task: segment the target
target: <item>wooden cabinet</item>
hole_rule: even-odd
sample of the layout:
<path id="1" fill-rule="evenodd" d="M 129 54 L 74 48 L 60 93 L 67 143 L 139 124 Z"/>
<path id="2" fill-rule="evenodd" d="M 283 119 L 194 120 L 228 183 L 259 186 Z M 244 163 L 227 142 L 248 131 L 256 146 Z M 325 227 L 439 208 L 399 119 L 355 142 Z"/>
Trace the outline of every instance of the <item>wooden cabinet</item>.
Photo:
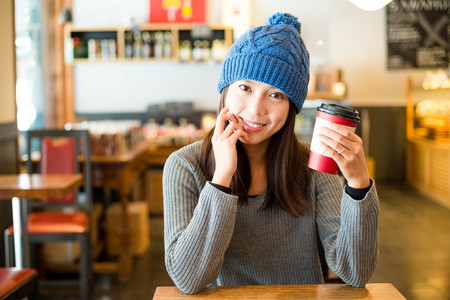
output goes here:
<path id="1" fill-rule="evenodd" d="M 428 90 L 426 91 L 420 88 L 413 88 L 410 81 L 407 109 L 407 139 L 406 162 L 406 178 L 408 183 L 421 191 L 435 201 L 442 205 L 450 208 L 450 89 Z"/>
<path id="2" fill-rule="evenodd" d="M 223 60 L 223 56 L 231 46 L 233 42 L 233 28 L 218 25 L 208 26 L 178 24 L 149 24 L 133 28 L 121 27 L 76 28 L 69 24 L 65 28 L 65 62 L 69 63 L 87 60 L 94 62 L 99 61 L 151 61 L 160 60 L 165 61 L 207 61 L 214 60 L 219 61 Z"/>
<path id="3" fill-rule="evenodd" d="M 148 169 L 147 174 L 148 182 L 149 208 L 150 214 L 159 215 L 163 215 L 163 190 L 162 181 L 163 169 L 165 162 L 171 153 L 179 149 L 182 146 L 168 146 L 166 147 L 160 146 L 152 148 L 151 146 L 147 151 L 147 155 Z"/>
<path id="4" fill-rule="evenodd" d="M 406 162 L 407 170 L 407 182 L 411 185 L 425 193 L 433 200 L 450 209 L 450 145 L 440 144 L 421 138 L 418 138 L 407 141 L 407 158 Z"/>

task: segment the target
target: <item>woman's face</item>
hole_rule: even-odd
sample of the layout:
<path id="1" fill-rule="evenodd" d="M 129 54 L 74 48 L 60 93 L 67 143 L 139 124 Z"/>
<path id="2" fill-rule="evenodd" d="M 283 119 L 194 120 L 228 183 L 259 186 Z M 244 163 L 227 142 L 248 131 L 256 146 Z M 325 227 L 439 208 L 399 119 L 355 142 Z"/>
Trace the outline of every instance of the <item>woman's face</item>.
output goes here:
<path id="1" fill-rule="evenodd" d="M 229 112 L 234 114 L 243 128 L 248 133 L 249 141 L 245 141 L 241 138 L 241 142 L 247 144 L 258 144 L 267 140 L 282 128 L 286 121 L 289 110 L 289 97 L 281 91 L 267 84 L 256 81 L 248 80 L 239 80 L 229 85 L 229 87 L 226 99 L 226 104 L 229 108 Z"/>

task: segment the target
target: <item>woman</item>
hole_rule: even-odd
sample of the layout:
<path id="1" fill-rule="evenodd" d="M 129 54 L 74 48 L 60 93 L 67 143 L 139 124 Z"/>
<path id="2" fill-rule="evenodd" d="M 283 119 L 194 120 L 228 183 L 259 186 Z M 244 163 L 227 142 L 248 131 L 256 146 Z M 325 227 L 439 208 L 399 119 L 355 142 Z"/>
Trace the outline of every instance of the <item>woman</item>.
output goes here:
<path id="1" fill-rule="evenodd" d="M 344 282 L 356 286 L 365 286 L 375 268 L 378 257 L 378 199 L 374 184 L 368 175 L 361 138 L 338 124 L 323 129 L 320 136 L 324 152 L 336 161 L 347 183 L 343 190 L 338 176 L 318 172 L 307 168 L 309 144 L 296 138 L 294 131 L 295 115 L 300 112 L 306 96 L 309 79 L 309 55 L 300 36 L 300 24 L 293 15 L 277 13 L 269 19 L 268 24 L 249 30 L 233 44 L 223 64 L 218 88 L 221 93 L 220 110 L 215 127 L 202 142 L 196 142 L 173 153 L 166 162 L 163 175 L 166 267 L 175 284 L 185 293 L 197 293 L 207 285 L 300 284 L 318 284 L 324 281 L 319 254 L 319 242 L 323 247 L 327 264 Z"/>

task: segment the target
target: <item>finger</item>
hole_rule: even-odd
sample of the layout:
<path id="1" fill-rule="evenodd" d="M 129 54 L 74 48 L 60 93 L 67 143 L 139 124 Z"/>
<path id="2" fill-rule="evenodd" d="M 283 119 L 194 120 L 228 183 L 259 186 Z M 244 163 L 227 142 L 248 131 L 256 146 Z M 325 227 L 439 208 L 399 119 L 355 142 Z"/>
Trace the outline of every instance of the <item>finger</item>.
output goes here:
<path id="1" fill-rule="evenodd" d="M 349 150 L 346 148 L 345 147 L 340 149 L 340 151 L 338 151 L 324 142 L 322 142 L 322 146 L 324 150 L 323 149 L 322 155 L 327 156 L 333 158 L 338 164 L 346 159 L 344 155 L 347 155 L 345 154 L 344 153 Z M 337 152 L 339 152 L 342 151 L 340 154 Z"/>
<path id="2" fill-rule="evenodd" d="M 331 135 L 335 136 L 340 135 L 351 141 L 358 141 L 359 137 L 352 131 L 345 127 L 338 124 L 333 123 L 329 123 L 325 126 L 327 127 L 322 127 L 323 132 L 327 135 Z"/>
<path id="3" fill-rule="evenodd" d="M 237 127 L 238 124 L 233 122 L 230 122 L 224 131 L 221 136 L 223 138 L 227 138 L 233 134 L 238 128 Z"/>
<path id="4" fill-rule="evenodd" d="M 319 134 L 319 140 L 334 152 L 338 152 L 342 151 L 343 147 L 349 148 L 351 147 L 351 143 L 350 141 L 346 141 L 344 142 L 341 138 L 337 137 L 334 137 L 339 139 L 339 141 L 337 141 L 333 138 L 330 137 L 330 136 L 322 134 Z M 330 151 L 328 154 L 332 154 Z"/>
<path id="5" fill-rule="evenodd" d="M 226 121 L 230 121 L 232 123 L 238 123 L 237 118 L 232 113 L 228 113 L 228 108 L 224 108 L 218 116 L 216 122 L 215 130 L 214 131 L 214 135 L 218 136 L 224 132 L 225 123 Z"/>
<path id="6" fill-rule="evenodd" d="M 237 139 L 238 141 L 241 137 L 245 139 L 246 140 L 248 140 L 248 134 L 242 129 L 238 129 L 234 131 L 229 138 L 231 142 L 232 141 L 235 145 L 237 143 Z"/>
<path id="7" fill-rule="evenodd" d="M 220 112 L 217 118 L 216 123 L 214 134 L 214 135 L 219 134 L 222 132 L 226 120 L 224 120 L 222 116 L 226 114 L 229 110 L 229 108 L 228 107 L 224 107 Z"/>
<path id="8" fill-rule="evenodd" d="M 240 130 L 244 132 L 243 127 L 238 123 L 234 122 L 230 122 L 224 131 L 219 135 L 216 137 L 222 139 L 226 139 L 230 137 L 235 131 Z M 245 133 L 245 136 L 247 136 L 247 133 Z"/>

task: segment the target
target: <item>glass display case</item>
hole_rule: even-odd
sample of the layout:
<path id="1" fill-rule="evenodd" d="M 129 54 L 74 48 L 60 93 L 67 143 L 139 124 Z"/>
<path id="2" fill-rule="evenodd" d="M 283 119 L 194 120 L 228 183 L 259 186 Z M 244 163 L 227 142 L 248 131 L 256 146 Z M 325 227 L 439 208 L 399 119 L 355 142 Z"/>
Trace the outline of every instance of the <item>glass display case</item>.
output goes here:
<path id="1" fill-rule="evenodd" d="M 410 80 L 408 91 L 407 116 L 407 137 L 406 160 L 406 179 L 409 184 L 426 194 L 432 200 L 446 207 L 450 207 L 450 113 L 450 88 L 431 89 L 415 88 Z"/>
<path id="2" fill-rule="evenodd" d="M 411 138 L 420 137 L 428 139 L 432 141 L 443 143 L 450 143 L 450 89 L 425 90 L 421 88 L 422 89 L 413 89 L 412 101 L 411 105 L 414 110 L 413 113 L 413 126 Z"/>

